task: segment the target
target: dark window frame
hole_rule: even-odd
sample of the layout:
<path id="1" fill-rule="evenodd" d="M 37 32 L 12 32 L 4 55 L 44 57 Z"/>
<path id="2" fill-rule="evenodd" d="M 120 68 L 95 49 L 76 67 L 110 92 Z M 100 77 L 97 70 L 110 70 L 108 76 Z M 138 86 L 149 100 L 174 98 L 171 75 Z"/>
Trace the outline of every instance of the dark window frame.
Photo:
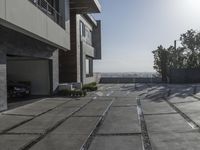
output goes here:
<path id="1" fill-rule="evenodd" d="M 86 35 L 86 28 L 85 24 L 81 21 L 80 22 L 80 31 L 81 37 L 85 37 Z"/>
<path id="2" fill-rule="evenodd" d="M 93 59 L 91 57 L 87 56 L 86 55 L 85 61 L 86 65 L 85 63 L 86 71 L 86 77 L 93 77 Z M 87 72 L 87 67 L 89 70 Z M 88 64 L 87 62 L 88 60 Z M 87 65 L 88 65 L 89 66 L 87 66 Z"/>

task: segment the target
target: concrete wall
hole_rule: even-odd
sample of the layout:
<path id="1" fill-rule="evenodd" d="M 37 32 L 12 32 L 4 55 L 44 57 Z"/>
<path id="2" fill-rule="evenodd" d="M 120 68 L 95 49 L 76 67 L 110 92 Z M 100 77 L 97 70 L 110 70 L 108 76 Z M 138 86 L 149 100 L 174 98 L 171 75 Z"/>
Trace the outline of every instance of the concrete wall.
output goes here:
<path id="1" fill-rule="evenodd" d="M 80 67 L 76 67 L 79 69 L 79 75 L 78 77 L 83 84 L 85 84 L 93 82 L 95 78 L 93 77 L 86 77 L 86 66 L 85 62 L 86 56 L 94 57 L 94 48 L 90 45 L 89 45 L 84 41 L 85 40 L 81 38 L 80 33 L 80 22 L 83 22 L 87 28 L 91 30 L 92 32 L 93 30 L 93 26 L 81 15 L 77 15 L 77 42 L 78 40 L 77 45 L 77 52 L 78 50 L 77 59 L 78 57 L 77 62 L 77 64 L 80 64 Z"/>
<path id="2" fill-rule="evenodd" d="M 95 48 L 91 46 L 84 42 L 82 42 L 81 47 L 81 48 L 83 51 L 83 55 L 85 55 L 89 56 L 93 58 L 95 54 L 94 49 Z"/>
<path id="3" fill-rule="evenodd" d="M 195 68 L 193 69 L 171 69 L 169 72 L 169 77 L 170 83 L 200 83 L 200 68 Z"/>
<path id="4" fill-rule="evenodd" d="M 70 49 L 70 45 L 69 20 L 65 20 L 67 25 L 65 30 L 62 28 L 52 20 L 49 17 L 36 7 L 28 0 L 0 0 L 0 24 L 13 29 L 27 35 L 40 40 L 47 43 L 60 48 L 63 49 L 68 50 Z"/>
<path id="5" fill-rule="evenodd" d="M 7 86 L 6 71 L 6 55 L 5 48 L 4 48 L 0 46 L 0 111 L 6 110 L 7 108 Z"/>
<path id="6" fill-rule="evenodd" d="M 94 57 L 94 48 L 88 45 L 84 42 L 82 42 L 82 44 L 81 48 L 83 52 L 82 57 L 82 61 L 83 59 L 81 66 L 82 64 L 82 80 L 83 84 L 87 84 L 92 82 L 96 82 L 96 78 L 94 76 L 88 77 L 87 78 L 86 71 L 86 57 L 90 56 L 89 57 L 91 58 Z"/>
<path id="7" fill-rule="evenodd" d="M 50 75 L 49 61 L 47 60 L 40 60 L 28 59 L 24 60 L 20 58 L 13 58 L 11 59 L 7 59 L 7 72 L 8 80 L 20 82 L 21 81 L 27 81 L 31 82 L 31 94 L 34 95 L 49 95 L 50 93 Z"/>
<path id="8" fill-rule="evenodd" d="M 57 88 L 59 84 L 59 50 L 55 50 L 57 51 L 54 51 L 52 57 L 49 58 L 52 60 L 52 78 L 53 84 L 52 82 L 53 86 L 52 84 L 53 88 L 52 86 L 53 89 L 51 90 L 55 91 Z"/>

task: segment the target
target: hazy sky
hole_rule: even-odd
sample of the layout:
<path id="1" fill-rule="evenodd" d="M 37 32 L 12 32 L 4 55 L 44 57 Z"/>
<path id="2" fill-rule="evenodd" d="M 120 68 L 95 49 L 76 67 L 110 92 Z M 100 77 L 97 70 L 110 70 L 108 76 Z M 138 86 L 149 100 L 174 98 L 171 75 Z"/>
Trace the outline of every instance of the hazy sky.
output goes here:
<path id="1" fill-rule="evenodd" d="M 95 16 L 102 20 L 102 60 L 98 61 L 95 61 L 94 72 L 138 72 L 153 71 L 153 59 L 152 50 L 156 49 L 157 46 L 161 44 L 168 47 L 168 46 L 172 45 L 174 40 L 179 38 L 180 34 L 185 32 L 190 29 L 200 30 L 200 0 L 100 0 L 103 10 L 101 15 Z"/>

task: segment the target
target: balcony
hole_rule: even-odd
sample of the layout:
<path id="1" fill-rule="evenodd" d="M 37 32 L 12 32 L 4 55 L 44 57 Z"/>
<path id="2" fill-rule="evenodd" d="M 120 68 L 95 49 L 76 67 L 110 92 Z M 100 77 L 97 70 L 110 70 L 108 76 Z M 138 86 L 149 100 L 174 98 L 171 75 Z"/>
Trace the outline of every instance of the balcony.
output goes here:
<path id="1" fill-rule="evenodd" d="M 51 4 L 46 0 L 28 0 L 30 1 L 37 7 L 42 11 L 48 16 L 55 22 L 63 28 L 65 28 L 64 24 L 64 20 L 65 21 L 63 16 L 57 11 L 59 10 L 56 10 L 56 6 L 54 6 Z"/>
<path id="2" fill-rule="evenodd" d="M 66 51 L 70 49 L 70 30 L 69 26 L 65 26 L 65 29 L 61 27 L 62 26 L 57 24 L 60 23 L 60 19 L 55 15 L 53 15 L 57 12 L 50 7 L 46 5 L 45 4 L 46 7 L 38 9 L 42 5 L 38 5 L 41 3 L 32 3 L 38 1 L 22 0 L 0 0 L 0 25 L 1 25 L 16 31 L 30 37 L 51 45 L 55 47 Z M 59 2 L 64 2 L 64 0 L 59 0 Z M 57 0 L 54 2 L 58 2 Z"/>
<path id="3" fill-rule="evenodd" d="M 70 3 L 70 7 L 71 11 L 73 11 L 79 14 L 92 13 L 100 13 L 101 11 L 101 6 L 98 0 L 71 0 Z"/>

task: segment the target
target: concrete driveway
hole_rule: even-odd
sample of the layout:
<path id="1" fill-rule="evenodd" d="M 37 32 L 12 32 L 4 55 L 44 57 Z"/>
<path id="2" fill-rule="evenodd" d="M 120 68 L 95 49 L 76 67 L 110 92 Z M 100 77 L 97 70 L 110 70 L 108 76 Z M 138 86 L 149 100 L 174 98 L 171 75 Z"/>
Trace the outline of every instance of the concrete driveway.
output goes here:
<path id="1" fill-rule="evenodd" d="M 194 91 L 193 86 L 175 86 L 138 84 L 136 86 L 132 84 L 105 84 L 107 85 L 100 85 L 98 92 L 89 93 L 86 97 L 77 99 L 63 98 L 48 98 L 20 107 L 4 112 L 0 114 L 0 149 L 5 150 L 84 150 L 161 150 L 200 150 L 200 134 L 200 106 L 199 93 L 193 95 Z"/>

